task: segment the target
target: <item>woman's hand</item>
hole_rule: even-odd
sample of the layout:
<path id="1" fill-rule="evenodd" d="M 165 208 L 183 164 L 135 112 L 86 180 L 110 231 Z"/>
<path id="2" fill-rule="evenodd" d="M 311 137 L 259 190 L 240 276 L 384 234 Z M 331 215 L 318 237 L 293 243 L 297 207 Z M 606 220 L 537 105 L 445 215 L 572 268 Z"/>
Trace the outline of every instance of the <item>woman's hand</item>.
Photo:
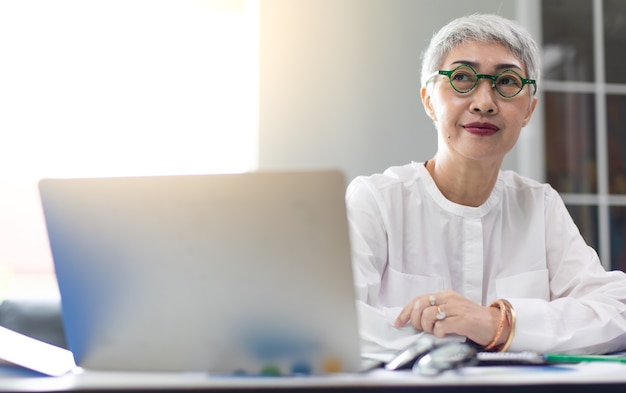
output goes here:
<path id="1" fill-rule="evenodd" d="M 455 334 L 466 337 L 478 344 L 484 346 L 490 343 L 496 334 L 501 317 L 500 311 L 496 308 L 477 304 L 453 291 L 445 291 L 426 295 L 418 296 L 413 299 L 402 309 L 395 322 L 395 327 L 404 327 L 408 322 L 418 330 L 433 334 L 437 337 L 443 337 L 450 334 Z M 501 336 L 503 340 L 508 337 L 509 331 L 505 330 Z"/>

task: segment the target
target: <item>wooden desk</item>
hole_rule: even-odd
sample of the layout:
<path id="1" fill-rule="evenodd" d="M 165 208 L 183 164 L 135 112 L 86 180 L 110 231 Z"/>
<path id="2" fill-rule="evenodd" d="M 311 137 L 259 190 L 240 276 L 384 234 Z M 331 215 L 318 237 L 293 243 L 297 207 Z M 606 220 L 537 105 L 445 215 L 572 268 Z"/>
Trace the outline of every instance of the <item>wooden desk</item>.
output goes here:
<path id="1" fill-rule="evenodd" d="M 294 391 L 311 392 L 323 391 L 370 392 L 501 392 L 505 393 L 561 391 L 570 393 L 583 392 L 626 392 L 626 365 L 617 363 L 589 363 L 564 366 L 471 367 L 446 373 L 437 377 L 426 377 L 413 374 L 409 371 L 392 372 L 377 370 L 362 374 L 348 374 L 325 376 L 295 377 L 248 377 L 214 376 L 198 373 L 139 373 L 78 371 L 59 377 L 46 377 L 27 370 L 8 366 L 0 367 L 0 391 L 7 392 L 97 391 L 102 392 L 132 391 L 151 392 L 161 391 L 256 392 Z"/>

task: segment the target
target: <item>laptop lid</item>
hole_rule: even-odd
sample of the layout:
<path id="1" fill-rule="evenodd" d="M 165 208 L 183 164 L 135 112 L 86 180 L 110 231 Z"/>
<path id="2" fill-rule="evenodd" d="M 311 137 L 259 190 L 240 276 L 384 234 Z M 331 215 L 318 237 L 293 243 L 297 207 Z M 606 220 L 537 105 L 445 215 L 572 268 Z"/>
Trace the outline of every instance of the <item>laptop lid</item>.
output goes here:
<path id="1" fill-rule="evenodd" d="M 77 365 L 91 369 L 170 371 L 200 371 L 222 373 L 276 374 L 344 372 L 358 371 L 360 367 L 357 319 L 344 195 L 345 179 L 338 171 L 257 172 L 237 174 L 64 179 L 44 179 L 38 184 L 60 293 L 67 340 Z"/>

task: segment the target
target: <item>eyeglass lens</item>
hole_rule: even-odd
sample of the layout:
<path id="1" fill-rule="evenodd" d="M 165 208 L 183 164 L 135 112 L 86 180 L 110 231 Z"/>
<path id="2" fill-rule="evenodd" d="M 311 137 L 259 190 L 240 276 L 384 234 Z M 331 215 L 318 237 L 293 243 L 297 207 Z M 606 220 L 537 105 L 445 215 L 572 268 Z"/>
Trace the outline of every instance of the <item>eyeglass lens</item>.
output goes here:
<path id="1" fill-rule="evenodd" d="M 467 343 L 457 342 L 451 342 L 437 347 L 417 360 L 413 366 L 413 372 L 416 373 L 429 376 L 438 375 L 444 371 L 474 364 L 477 362 L 476 353 L 477 355 L 477 348 Z"/>
<path id="2" fill-rule="evenodd" d="M 524 85 L 522 79 L 518 74 L 511 70 L 506 70 L 496 76 L 484 75 L 478 75 L 471 67 L 462 65 L 456 68 L 449 77 L 450 82 L 454 89 L 461 93 L 467 93 L 474 89 L 478 83 L 478 79 L 482 78 L 491 79 L 495 85 L 496 90 L 504 97 L 512 97 L 518 94 L 522 89 Z"/>

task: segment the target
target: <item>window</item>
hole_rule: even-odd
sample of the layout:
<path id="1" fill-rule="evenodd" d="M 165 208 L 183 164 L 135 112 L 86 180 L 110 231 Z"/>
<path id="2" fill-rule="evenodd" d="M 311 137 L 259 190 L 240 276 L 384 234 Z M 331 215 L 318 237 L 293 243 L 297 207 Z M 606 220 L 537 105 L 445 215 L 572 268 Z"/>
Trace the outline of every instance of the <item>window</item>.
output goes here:
<path id="1" fill-rule="evenodd" d="M 529 4 L 530 14 L 534 13 L 539 24 L 533 24 L 532 17 L 525 20 L 543 45 L 543 78 L 540 86 L 542 107 L 539 111 L 539 123 L 533 127 L 541 129 L 542 140 L 535 139 L 531 144 L 544 147 L 545 155 L 542 159 L 543 170 L 526 173 L 549 183 L 559 191 L 587 242 L 597 250 L 606 268 L 626 270 L 626 132 L 626 78 L 621 69 L 626 62 L 626 2 L 619 0 L 540 0 Z M 532 158 L 527 156 L 521 160 Z"/>
<path id="2" fill-rule="evenodd" d="M 50 1 L 14 0 L 0 3 L 0 51 L 3 59 L 0 65 L 0 185 L 2 192 L 0 207 L 0 296 L 55 295 L 56 288 L 36 182 L 43 177 L 73 177 L 238 172 L 254 169 L 257 163 L 258 0 L 66 0 Z"/>

